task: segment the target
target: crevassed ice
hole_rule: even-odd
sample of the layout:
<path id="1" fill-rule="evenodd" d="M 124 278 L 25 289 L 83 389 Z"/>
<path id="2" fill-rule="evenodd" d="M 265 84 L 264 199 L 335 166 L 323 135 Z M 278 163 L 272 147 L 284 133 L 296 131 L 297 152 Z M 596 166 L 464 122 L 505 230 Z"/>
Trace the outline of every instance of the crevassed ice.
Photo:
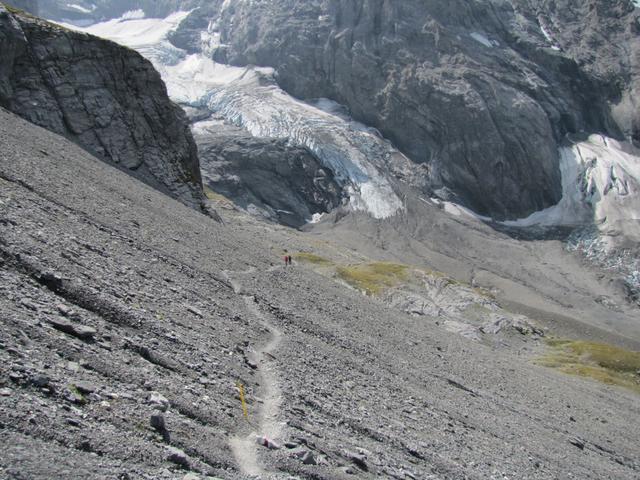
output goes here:
<path id="1" fill-rule="evenodd" d="M 563 197 L 557 205 L 536 213 L 524 219 L 504 223 L 511 226 L 551 225 L 579 225 L 593 223 L 603 231 L 615 229 L 636 237 L 640 234 L 640 225 L 640 177 L 640 151 L 626 142 L 620 142 L 602 135 L 593 134 L 586 141 L 576 142 L 570 147 L 560 149 L 561 158 L 560 163 L 562 177 Z"/>
<path id="2" fill-rule="evenodd" d="M 336 105 L 323 99 L 316 105 L 303 102 L 288 95 L 277 86 L 272 68 L 242 68 L 218 64 L 202 54 L 189 55 L 173 46 L 165 39 L 190 12 L 176 12 L 165 19 L 133 18 L 122 18 L 94 25 L 81 30 L 106 38 L 135 49 L 152 61 L 166 83 L 169 95 L 176 102 L 210 110 L 223 116 L 226 120 L 246 129 L 255 136 L 285 138 L 293 143 L 307 147 L 332 171 L 350 197 L 350 204 L 353 209 L 366 211 L 375 218 L 388 218 L 404 207 L 385 175 L 384 168 L 393 149 L 376 131 L 354 121 L 345 115 L 334 112 Z M 219 40 L 213 24 L 201 35 L 206 47 L 214 47 Z M 194 131 L 205 131 L 207 126 L 195 124 Z"/>

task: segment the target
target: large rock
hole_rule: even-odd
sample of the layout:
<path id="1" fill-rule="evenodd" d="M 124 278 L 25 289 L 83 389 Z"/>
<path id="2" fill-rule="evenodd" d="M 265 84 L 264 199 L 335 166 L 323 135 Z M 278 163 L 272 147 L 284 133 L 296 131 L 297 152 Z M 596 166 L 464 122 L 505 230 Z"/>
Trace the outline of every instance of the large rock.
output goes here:
<path id="1" fill-rule="evenodd" d="M 304 98 L 328 97 L 347 105 L 355 117 L 379 129 L 416 162 L 423 165 L 433 187 L 446 196 L 450 190 L 478 212 L 499 218 L 523 216 L 556 203 L 562 197 L 557 151 L 566 134 L 584 130 L 604 132 L 610 136 L 637 135 L 637 109 L 633 109 L 633 89 L 636 81 L 638 16 L 629 1 L 588 0 L 575 7 L 574 2 L 525 1 L 403 0 L 278 0 L 270 2 L 223 2 L 216 0 L 195 11 L 171 38 L 181 47 L 195 49 L 204 24 L 219 28 L 221 47 L 213 52 L 214 58 L 238 65 L 256 64 L 277 67 L 279 84 L 293 95 Z"/>
<path id="2" fill-rule="evenodd" d="M 150 63 L 137 53 L 114 43 L 72 31 L 21 13 L 12 12 L 0 5 L 0 105 L 45 128 L 70 139 L 101 159 L 121 167 L 145 182 L 191 206 L 199 207 L 203 196 L 197 151 L 183 111 L 168 99 L 165 85 Z"/>
<path id="3" fill-rule="evenodd" d="M 284 140 L 253 137 L 239 128 L 230 126 L 219 126 L 215 135 L 211 132 L 196 137 L 199 147 L 205 184 L 215 191 L 221 193 L 242 207 L 285 225 L 300 227 L 312 219 L 313 214 L 329 212 L 340 205 L 342 190 L 335 180 L 331 171 L 321 165 L 317 158 L 306 149 L 290 145 Z"/>

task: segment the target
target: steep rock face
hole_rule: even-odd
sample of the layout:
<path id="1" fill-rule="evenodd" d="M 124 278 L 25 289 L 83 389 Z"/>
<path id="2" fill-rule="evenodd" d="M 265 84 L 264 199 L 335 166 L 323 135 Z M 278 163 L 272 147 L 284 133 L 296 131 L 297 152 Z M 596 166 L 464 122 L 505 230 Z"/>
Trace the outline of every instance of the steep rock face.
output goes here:
<path id="1" fill-rule="evenodd" d="M 640 16 L 638 12 L 638 2 L 625 0 L 573 2 L 569 0 L 539 0 L 531 7 L 539 23 L 563 52 L 576 61 L 582 71 L 605 86 L 605 92 L 612 107 L 612 116 L 626 138 L 640 144 L 640 112 L 638 108 L 637 98 L 640 93 Z"/>
<path id="2" fill-rule="evenodd" d="M 571 2 L 477 1 L 406 0 L 401 2 L 382 0 L 280 0 L 271 2 L 215 1 L 194 12 L 173 37 L 183 47 L 195 46 L 203 25 L 212 20 L 219 30 L 221 44 L 213 57 L 234 64 L 256 64 L 277 67 L 279 83 L 293 95 L 305 98 L 325 96 L 347 105 L 355 117 L 379 129 L 416 162 L 424 165 L 434 189 L 453 190 L 461 200 L 479 212 L 501 218 L 523 216 L 556 203 L 562 196 L 557 148 L 566 134 L 583 130 L 603 132 L 618 138 L 634 130 L 633 99 L 623 97 L 634 77 L 629 68 L 634 52 L 620 59 L 608 50 L 625 49 L 636 41 L 637 15 L 629 1 L 608 2 L 592 0 L 577 8 Z M 572 28 L 557 42 L 545 19 L 552 19 L 559 26 L 570 21 Z M 615 38 L 620 46 L 614 48 L 605 38 Z M 621 106 L 611 114 L 608 102 Z"/>
<path id="3" fill-rule="evenodd" d="M 126 169 L 140 179 L 191 206 L 198 207 L 202 199 L 202 186 L 196 147 L 183 111 L 168 99 L 164 83 L 148 61 L 135 52 L 121 47 L 114 43 L 64 29 L 26 15 L 11 13 L 0 5 L 0 105 L 43 127 L 70 139 L 101 159 Z"/>
<path id="4" fill-rule="evenodd" d="M 260 214 L 280 223 L 294 227 L 300 227 L 312 219 L 313 214 L 328 212 L 341 204 L 341 189 L 330 170 L 323 168 L 318 160 L 306 149 L 290 145 L 284 140 L 252 137 L 239 128 L 228 126 L 220 126 L 216 135 L 209 133 L 196 137 L 199 147 L 204 180 L 212 189 L 225 195 L 243 208 Z"/>

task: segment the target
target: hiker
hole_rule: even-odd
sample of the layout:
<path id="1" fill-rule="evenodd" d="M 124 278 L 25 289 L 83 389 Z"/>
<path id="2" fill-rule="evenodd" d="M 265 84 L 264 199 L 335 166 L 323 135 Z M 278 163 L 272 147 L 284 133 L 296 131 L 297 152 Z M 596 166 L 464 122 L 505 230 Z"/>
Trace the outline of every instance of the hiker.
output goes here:
<path id="1" fill-rule="evenodd" d="M 288 258 L 288 263 L 290 267 L 292 264 L 292 256 L 289 255 Z"/>
<path id="2" fill-rule="evenodd" d="M 289 262 L 289 257 L 290 256 L 286 255 L 282 258 L 284 258 L 285 266 L 287 266 Z"/>

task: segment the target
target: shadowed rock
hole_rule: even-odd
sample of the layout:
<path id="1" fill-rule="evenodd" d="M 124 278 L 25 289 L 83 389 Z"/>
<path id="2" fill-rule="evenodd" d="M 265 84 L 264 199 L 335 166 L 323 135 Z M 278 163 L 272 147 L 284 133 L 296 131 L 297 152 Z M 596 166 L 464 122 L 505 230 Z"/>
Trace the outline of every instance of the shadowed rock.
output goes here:
<path id="1" fill-rule="evenodd" d="M 137 53 L 110 42 L 66 29 L 21 13 L 11 13 L 0 4 L 0 105 L 36 124 L 70 139 L 99 158 L 122 168 L 143 181 L 191 206 L 199 208 L 202 200 L 202 190 L 197 151 L 183 111 L 168 99 L 164 83 L 150 63 Z"/>

